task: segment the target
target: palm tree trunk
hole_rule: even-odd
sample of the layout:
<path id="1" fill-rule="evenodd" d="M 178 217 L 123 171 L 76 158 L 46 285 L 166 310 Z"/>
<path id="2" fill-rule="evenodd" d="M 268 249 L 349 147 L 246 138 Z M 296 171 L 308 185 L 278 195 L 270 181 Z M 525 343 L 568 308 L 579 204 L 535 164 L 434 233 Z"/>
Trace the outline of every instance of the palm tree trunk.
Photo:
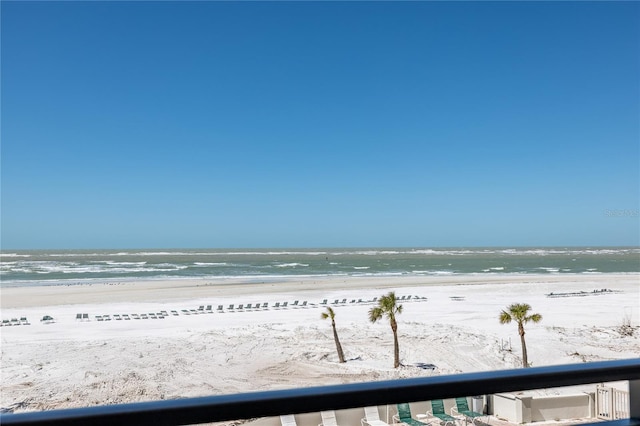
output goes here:
<path id="1" fill-rule="evenodd" d="M 392 319 L 391 324 L 391 325 L 394 337 L 394 368 L 398 368 L 400 364 L 399 359 L 399 345 L 397 333 L 397 324 L 394 319 L 393 321 Z"/>
<path id="2" fill-rule="evenodd" d="M 345 363 L 344 354 L 340 343 L 335 325 L 335 322 L 332 322 L 333 333 L 337 351 L 340 363 Z"/>
<path id="3" fill-rule="evenodd" d="M 521 340 L 522 349 L 523 363 L 523 367 L 526 368 L 530 365 L 528 365 L 527 352 L 525 340 L 525 333 L 523 325 L 520 323 L 518 327 Z"/>

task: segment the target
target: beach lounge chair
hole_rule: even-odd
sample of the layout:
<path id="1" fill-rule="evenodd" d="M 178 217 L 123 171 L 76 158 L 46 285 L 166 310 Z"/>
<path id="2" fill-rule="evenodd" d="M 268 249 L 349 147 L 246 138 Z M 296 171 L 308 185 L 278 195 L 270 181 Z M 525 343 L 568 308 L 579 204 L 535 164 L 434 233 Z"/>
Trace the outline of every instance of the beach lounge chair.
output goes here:
<path id="1" fill-rule="evenodd" d="M 428 411 L 426 416 L 435 417 L 441 421 L 439 422 L 445 426 L 452 425 L 456 425 L 456 418 L 446 414 L 443 400 L 439 399 L 440 400 L 432 400 L 431 403 L 432 409 L 429 413 Z"/>
<path id="2" fill-rule="evenodd" d="M 15 326 L 21 325 L 21 324 L 18 320 L 17 318 L 12 318 L 11 321 L 12 325 Z"/>
<path id="3" fill-rule="evenodd" d="M 365 417 L 361 419 L 361 425 L 364 426 L 366 425 L 371 426 L 389 426 L 387 422 L 382 421 L 379 416 L 378 407 L 376 406 L 364 407 Z"/>
<path id="4" fill-rule="evenodd" d="M 8 320 L 2 320 L 2 326 L 11 326 L 11 322 Z"/>
<path id="5" fill-rule="evenodd" d="M 301 305 L 300 306 L 304 308 L 308 307 L 307 306 L 307 301 L 303 301 Z"/>
<path id="6" fill-rule="evenodd" d="M 280 309 L 280 303 L 278 302 L 276 302 L 274 306 L 275 309 Z"/>
<path id="7" fill-rule="evenodd" d="M 76 316 L 76 320 L 82 320 L 82 314 L 80 313 L 79 312 Z"/>
<path id="8" fill-rule="evenodd" d="M 392 417 L 395 423 L 403 423 L 409 426 L 424 426 L 428 424 L 423 422 L 413 419 L 409 403 L 402 403 L 397 405 L 398 413 Z"/>
<path id="9" fill-rule="evenodd" d="M 88 313 L 83 313 L 82 315 L 82 319 L 83 321 L 87 320 L 85 321 L 90 321 Z"/>
<path id="10" fill-rule="evenodd" d="M 131 320 L 130 316 L 127 314 L 123 314 L 123 319 L 126 320 Z"/>
<path id="11" fill-rule="evenodd" d="M 456 407 L 452 407 L 451 412 L 452 416 L 463 416 L 465 419 L 465 424 L 467 420 L 471 420 L 472 424 L 476 425 L 476 421 L 481 422 L 482 417 L 486 417 L 486 423 L 488 423 L 488 416 L 481 413 L 476 412 L 469 409 L 468 402 L 466 397 L 455 397 Z"/>
<path id="12" fill-rule="evenodd" d="M 207 313 L 213 313 L 212 306 L 213 305 L 207 305 L 206 310 Z"/>
<path id="13" fill-rule="evenodd" d="M 218 305 L 217 310 L 219 313 L 223 313 L 223 305 Z"/>
<path id="14" fill-rule="evenodd" d="M 268 302 L 264 302 L 262 305 L 262 309 L 266 310 L 267 308 L 268 310 Z"/>
<path id="15" fill-rule="evenodd" d="M 327 411 L 321 411 L 321 415 L 322 421 L 318 426 L 338 426 L 335 411 L 331 410 Z"/>
<path id="16" fill-rule="evenodd" d="M 45 315 L 41 320 L 42 323 L 47 324 L 55 322 L 54 318 L 48 315 Z"/>
<path id="17" fill-rule="evenodd" d="M 296 419 L 295 421 L 295 416 L 291 414 L 292 415 L 281 415 L 280 418 L 282 426 L 297 426 Z"/>
<path id="18" fill-rule="evenodd" d="M 327 305 L 327 299 L 323 299 L 323 301 L 319 304 L 322 305 Z"/>
<path id="19" fill-rule="evenodd" d="M 97 321 L 103 321 L 103 317 L 100 315 L 96 315 L 95 317 Z"/>

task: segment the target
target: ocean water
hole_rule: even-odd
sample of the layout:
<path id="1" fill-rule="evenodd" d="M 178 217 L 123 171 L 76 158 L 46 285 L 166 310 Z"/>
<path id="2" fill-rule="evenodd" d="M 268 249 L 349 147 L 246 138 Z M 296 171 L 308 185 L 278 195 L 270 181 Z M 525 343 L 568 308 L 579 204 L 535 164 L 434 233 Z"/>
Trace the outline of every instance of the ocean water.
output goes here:
<path id="1" fill-rule="evenodd" d="M 376 248 L 350 249 L 253 249 L 249 250 L 231 249 L 100 250 L 1 251 L 0 256 L 0 278 L 2 286 L 57 284 L 65 284 L 79 282 L 174 278 L 208 278 L 241 277 L 248 282 L 284 278 L 323 276 L 427 276 L 469 274 L 588 274 L 611 273 L 640 273 L 640 247 L 572 247 L 566 248 Z"/>

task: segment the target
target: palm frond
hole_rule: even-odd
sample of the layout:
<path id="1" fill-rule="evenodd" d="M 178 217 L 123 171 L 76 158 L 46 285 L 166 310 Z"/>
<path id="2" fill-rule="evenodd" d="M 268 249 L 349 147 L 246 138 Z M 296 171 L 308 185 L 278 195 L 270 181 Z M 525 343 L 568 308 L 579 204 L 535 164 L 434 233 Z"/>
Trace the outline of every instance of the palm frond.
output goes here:
<path id="1" fill-rule="evenodd" d="M 369 310 L 369 320 L 373 323 L 374 323 L 381 319 L 384 313 L 381 307 L 374 307 Z"/>
<path id="2" fill-rule="evenodd" d="M 510 313 L 506 311 L 503 310 L 500 314 L 499 319 L 500 323 L 503 324 L 507 324 L 511 322 L 512 321 L 512 317 Z"/>
<path id="3" fill-rule="evenodd" d="M 531 309 L 531 305 L 527 303 L 513 303 L 507 308 L 513 319 L 520 323 L 524 321 L 528 314 Z"/>
<path id="4" fill-rule="evenodd" d="M 542 316 L 539 314 L 533 314 L 527 318 L 526 321 L 531 321 L 535 323 L 537 323 L 541 321 L 542 320 Z"/>

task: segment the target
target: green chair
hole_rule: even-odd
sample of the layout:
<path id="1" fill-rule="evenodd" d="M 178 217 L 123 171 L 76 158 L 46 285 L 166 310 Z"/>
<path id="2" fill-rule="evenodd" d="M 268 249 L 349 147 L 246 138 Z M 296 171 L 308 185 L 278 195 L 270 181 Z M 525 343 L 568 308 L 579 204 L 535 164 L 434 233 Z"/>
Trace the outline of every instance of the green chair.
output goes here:
<path id="1" fill-rule="evenodd" d="M 471 420 L 474 425 L 476 425 L 476 421 L 480 421 L 481 417 L 488 417 L 483 414 L 473 411 L 469 409 L 468 402 L 466 397 L 457 397 L 455 399 L 456 403 L 456 407 L 452 407 L 452 414 L 458 413 L 465 418 L 465 424 L 467 420 Z"/>
<path id="2" fill-rule="evenodd" d="M 417 420 L 413 419 L 409 403 L 400 403 L 402 404 L 397 404 L 397 408 L 398 412 L 393 418 L 395 423 L 402 423 L 406 424 L 410 426 L 424 426 L 428 424 Z"/>
<path id="3" fill-rule="evenodd" d="M 454 426 L 456 425 L 456 418 L 449 415 L 445 413 L 444 403 L 442 399 L 432 400 L 431 402 L 432 410 L 429 412 L 427 412 L 427 415 L 435 417 L 439 419 L 441 424 L 445 424 L 443 425 L 446 426 L 450 424 Z"/>

